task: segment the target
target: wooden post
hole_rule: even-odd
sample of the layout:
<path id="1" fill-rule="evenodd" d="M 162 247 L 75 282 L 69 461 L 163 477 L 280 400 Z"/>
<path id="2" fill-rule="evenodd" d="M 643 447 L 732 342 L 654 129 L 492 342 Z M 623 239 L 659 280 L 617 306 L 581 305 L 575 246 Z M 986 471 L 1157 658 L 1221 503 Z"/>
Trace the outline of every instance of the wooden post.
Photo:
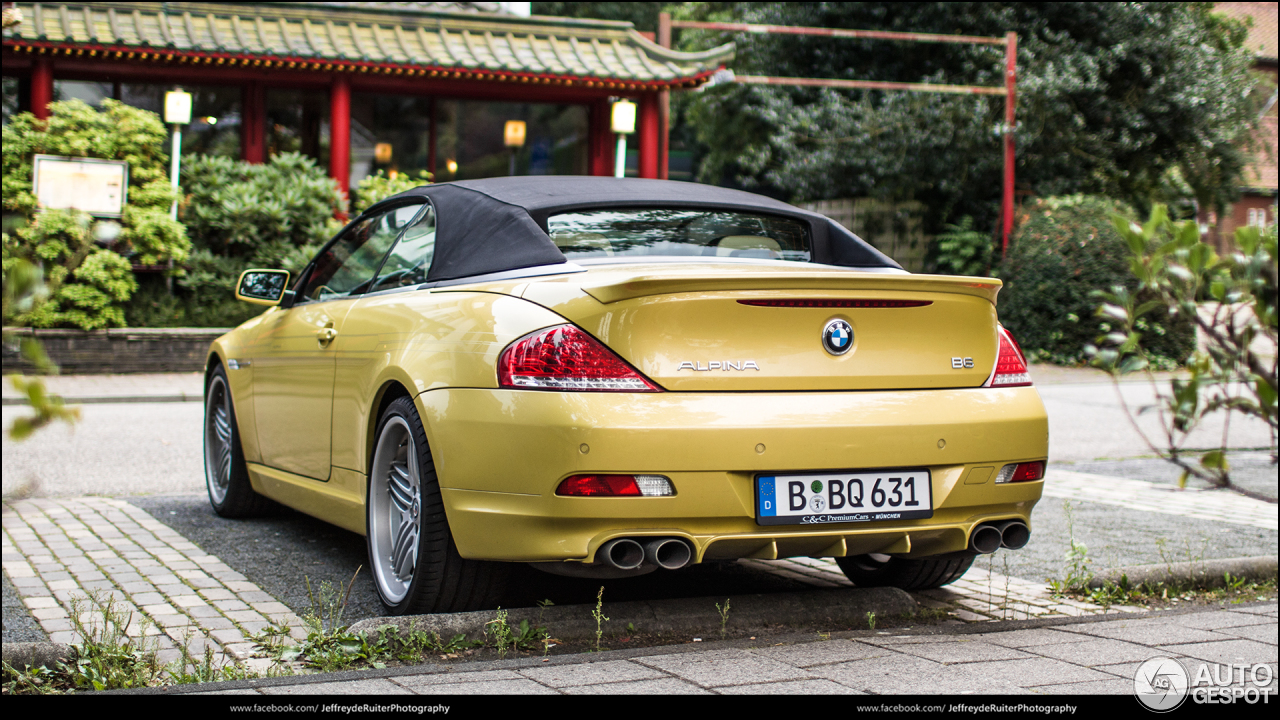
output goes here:
<path id="1" fill-rule="evenodd" d="M 262 163 L 266 161 L 265 132 L 266 128 L 265 95 L 263 86 L 257 82 L 251 82 L 242 87 L 243 96 L 242 101 L 241 144 L 242 160 L 252 163 Z"/>
<path id="2" fill-rule="evenodd" d="M 43 120 L 49 118 L 49 110 L 48 105 L 53 101 L 54 89 L 52 59 L 43 55 L 37 55 L 34 59 L 30 87 L 30 95 L 31 111 L 37 119 Z"/>
<path id="3" fill-rule="evenodd" d="M 659 93 L 660 120 L 659 137 L 659 162 L 658 179 L 669 179 L 669 156 L 670 110 L 670 90 L 664 90 Z M 657 34 L 658 45 L 670 49 L 672 41 L 671 34 L 671 15 L 663 11 L 659 16 Z"/>
<path id="4" fill-rule="evenodd" d="M 593 176 L 613 176 L 612 134 L 610 130 L 610 120 L 611 106 L 606 97 L 602 98 L 589 106 L 589 129 L 588 138 L 589 166 L 588 173 Z"/>
<path id="5" fill-rule="evenodd" d="M 650 92 L 641 96 L 639 104 L 639 114 L 637 132 L 639 149 L 639 177 L 655 179 L 659 176 L 660 115 L 658 93 Z"/>
<path id="6" fill-rule="evenodd" d="M 331 131 L 329 176 L 336 180 L 343 195 L 349 198 L 350 182 L 350 113 L 351 95 L 349 78 L 345 75 L 339 74 L 333 77 L 330 92 L 330 125 Z"/>
<path id="7" fill-rule="evenodd" d="M 433 96 L 429 101 L 428 151 L 427 164 L 427 170 L 431 177 L 431 182 L 439 182 L 436 175 L 437 169 L 437 141 L 438 137 L 437 124 L 437 100 Z"/>

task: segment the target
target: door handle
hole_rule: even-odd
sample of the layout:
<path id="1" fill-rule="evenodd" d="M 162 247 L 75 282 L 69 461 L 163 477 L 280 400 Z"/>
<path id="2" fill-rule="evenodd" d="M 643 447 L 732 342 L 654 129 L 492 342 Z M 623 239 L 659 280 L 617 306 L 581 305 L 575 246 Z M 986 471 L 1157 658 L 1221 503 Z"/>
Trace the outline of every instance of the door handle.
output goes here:
<path id="1" fill-rule="evenodd" d="M 338 332 L 333 327 L 326 327 L 317 332 L 318 343 L 323 347 L 328 345 L 337 336 Z"/>

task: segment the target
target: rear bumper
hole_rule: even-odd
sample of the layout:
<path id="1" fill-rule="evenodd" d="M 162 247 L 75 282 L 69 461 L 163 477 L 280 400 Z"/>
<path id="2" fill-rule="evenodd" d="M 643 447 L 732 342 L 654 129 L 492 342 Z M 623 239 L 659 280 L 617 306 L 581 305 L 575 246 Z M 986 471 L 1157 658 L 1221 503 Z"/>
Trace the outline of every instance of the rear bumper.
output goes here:
<path id="1" fill-rule="evenodd" d="M 418 396 L 455 541 L 463 557 L 512 561 L 591 560 L 598 546 L 615 537 L 669 536 L 687 538 L 695 548 L 695 561 L 744 557 L 837 556 L 882 552 L 906 556 L 923 556 L 963 550 L 976 523 L 1013 517 L 1027 522 L 1044 483 L 994 484 L 994 474 L 1003 464 L 1047 458 L 1047 414 L 1034 387 L 1022 388 L 822 393 L 569 393 L 475 389 L 439 389 Z M 931 470 L 934 513 L 930 519 L 820 525 L 757 525 L 753 479 L 757 474 L 925 466 Z M 555 488 L 568 474 L 591 473 L 657 473 L 670 477 L 678 494 L 664 498 L 557 498 Z"/>

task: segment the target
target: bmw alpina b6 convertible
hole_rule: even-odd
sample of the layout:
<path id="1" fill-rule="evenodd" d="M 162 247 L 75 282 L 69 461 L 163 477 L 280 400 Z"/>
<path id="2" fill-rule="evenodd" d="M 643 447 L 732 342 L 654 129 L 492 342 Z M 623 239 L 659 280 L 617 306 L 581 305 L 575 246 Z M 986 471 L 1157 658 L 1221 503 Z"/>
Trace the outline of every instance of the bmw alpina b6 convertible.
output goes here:
<path id="1" fill-rule="evenodd" d="M 274 501 L 366 536 L 376 589 L 392 614 L 478 609 L 493 602 L 514 562 L 570 576 L 619 577 L 719 560 L 807 556 L 834 559 L 855 585 L 929 589 L 957 580 L 979 554 L 1028 543 L 1031 510 L 1041 496 L 1048 444 L 1046 414 L 1016 342 L 996 321 L 997 279 L 909 274 L 869 244 L 823 216 L 754 194 L 695 184 L 635 179 L 528 177 L 455 182 L 421 187 L 381 201 L 346 226 L 292 282 L 284 270 L 249 270 L 241 276 L 237 297 L 272 307 L 213 343 L 208 359 L 204 435 L 208 492 L 215 511 L 229 518 L 259 513 Z"/>

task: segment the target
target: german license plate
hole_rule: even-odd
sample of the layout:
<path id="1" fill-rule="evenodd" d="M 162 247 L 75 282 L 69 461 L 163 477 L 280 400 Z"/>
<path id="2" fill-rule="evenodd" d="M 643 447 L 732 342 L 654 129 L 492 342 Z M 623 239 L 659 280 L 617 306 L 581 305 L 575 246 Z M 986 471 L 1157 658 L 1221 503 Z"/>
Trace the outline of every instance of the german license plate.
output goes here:
<path id="1" fill-rule="evenodd" d="M 928 470 L 919 468 L 777 475 L 760 475 L 756 477 L 757 520 L 760 525 L 847 523 L 928 518 L 933 515 L 930 475 Z"/>

